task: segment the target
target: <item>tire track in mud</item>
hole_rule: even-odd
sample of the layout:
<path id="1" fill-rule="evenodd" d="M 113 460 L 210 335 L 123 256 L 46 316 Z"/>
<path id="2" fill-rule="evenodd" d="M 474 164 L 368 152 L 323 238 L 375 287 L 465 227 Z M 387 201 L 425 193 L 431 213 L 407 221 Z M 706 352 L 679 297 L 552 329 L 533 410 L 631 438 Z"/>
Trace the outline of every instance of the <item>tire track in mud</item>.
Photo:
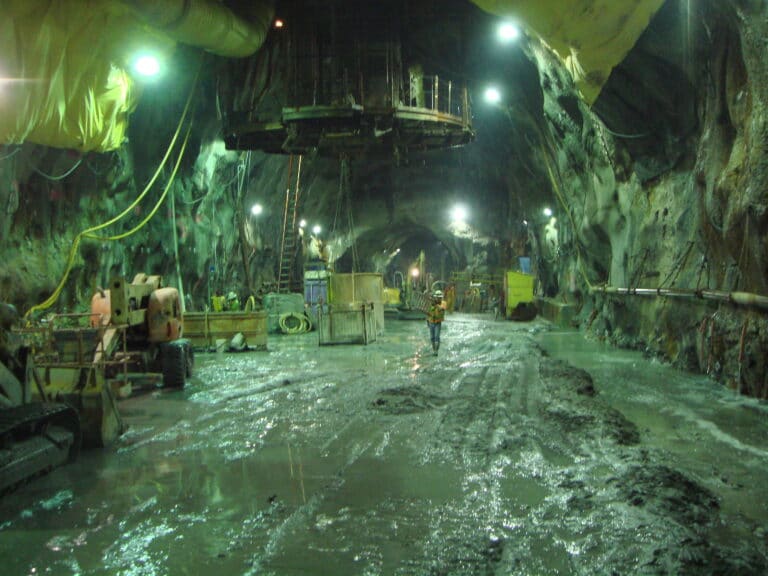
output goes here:
<path id="1" fill-rule="evenodd" d="M 309 523 L 322 504 L 331 494 L 340 491 L 344 484 L 344 473 L 355 464 L 360 457 L 375 443 L 371 440 L 361 444 L 357 444 L 333 479 L 319 491 L 314 492 L 303 505 L 299 506 L 275 527 L 270 529 L 270 535 L 261 553 L 255 556 L 250 569 L 244 573 L 248 575 L 259 575 L 271 570 L 270 563 L 278 554 L 280 546 L 285 540 L 290 539 L 293 532 Z"/>
<path id="2" fill-rule="evenodd" d="M 252 560 L 246 574 L 280 574 L 285 561 L 280 558 L 289 551 L 285 549 L 300 535 L 313 532 L 316 524 L 315 520 L 325 503 L 339 496 L 344 490 L 348 480 L 348 474 L 366 454 L 382 460 L 384 450 L 400 424 L 398 419 L 383 417 L 372 421 L 363 407 L 357 405 L 357 415 L 346 420 L 322 441 L 315 440 L 314 446 L 320 455 L 327 455 L 336 448 L 347 451 L 347 456 L 342 465 L 336 469 L 332 477 L 318 489 L 308 496 L 305 502 L 292 510 L 274 526 L 268 529 L 269 537 L 261 547 L 261 551 L 252 555 Z M 407 384 L 411 376 L 407 372 L 396 377 L 403 386 L 388 390 L 396 396 L 398 391 L 416 388 Z M 421 407 L 416 405 L 399 413 L 421 412 L 435 408 L 426 400 Z M 375 397 L 380 400 L 384 391 L 379 390 Z M 359 436 L 361 431 L 365 432 L 364 437 Z M 434 401 L 439 403 L 440 399 L 435 397 Z M 368 404 L 375 405 L 375 399 Z M 377 410 L 382 411 L 379 405 Z"/>
<path id="3" fill-rule="evenodd" d="M 511 429 L 530 426 L 530 413 L 536 410 L 536 395 L 529 392 L 536 375 L 537 362 L 529 358 L 519 335 L 512 335 L 474 351 L 464 365 L 471 371 L 458 374 L 450 383 L 452 394 L 443 410 L 433 443 L 437 444 L 436 452 L 448 460 L 453 456 L 459 460 L 463 478 L 461 482 L 463 497 L 431 514 L 429 533 L 419 541 L 420 558 L 411 559 L 399 574 L 493 574 L 502 561 L 505 547 L 505 524 L 516 522 L 509 513 L 509 497 L 504 494 L 503 479 L 515 462 L 514 454 L 536 449 L 530 435 L 510 434 Z"/>
<path id="4" fill-rule="evenodd" d="M 652 573 L 694 573 L 706 562 L 714 561 L 719 550 L 683 524 L 688 520 L 709 523 L 717 504 L 692 481 L 656 463 L 651 454 L 637 445 L 637 432 L 597 397 L 587 374 L 547 358 L 527 334 L 511 331 L 473 348 L 469 337 L 451 343 L 459 352 L 440 362 L 400 372 L 390 387 L 373 390 L 367 409 L 379 414 L 370 433 L 355 437 L 373 423 L 363 414 L 345 422 L 319 444 L 323 452 L 354 445 L 336 476 L 281 521 L 254 559 L 254 573 L 278 574 L 290 563 L 291 539 L 329 524 L 328 534 L 339 535 L 347 548 L 359 546 L 361 557 L 371 562 L 367 573 L 405 575 L 451 575 L 558 573 Z M 385 466 L 392 463 L 383 450 L 395 437 L 416 454 L 422 441 L 426 446 L 420 465 L 451 464 L 459 475 L 457 493 L 431 506 L 417 500 L 389 498 L 371 500 L 368 512 L 335 510 L 333 501 L 341 502 L 351 471 L 367 453 Z M 389 519 L 398 523 L 398 535 L 408 534 L 407 553 L 394 557 L 378 539 Z M 313 553 L 324 559 L 329 552 L 310 538 Z M 725 569 L 734 566 L 730 559 L 712 565 Z M 746 555 L 748 563 L 759 566 L 759 559 Z M 324 507 L 333 517 L 322 518 Z M 690 513 L 686 501 L 695 507 Z"/>
<path id="5" fill-rule="evenodd" d="M 561 370 L 527 339 L 510 338 L 511 356 L 501 361 L 486 349 L 473 356 L 470 371 L 453 380 L 454 396 L 447 400 L 434 441 L 437 454 L 452 455 L 461 463 L 463 498 L 432 513 L 429 532 L 419 543 L 420 557 L 411 559 L 399 574 L 590 573 L 611 566 L 625 573 L 661 565 L 673 551 L 657 536 L 659 547 L 648 546 L 647 541 L 638 546 L 634 541 L 636 527 L 624 525 L 621 501 L 634 498 L 637 505 L 646 506 L 639 518 L 662 512 L 654 491 L 680 482 L 680 477 L 655 468 L 663 480 L 655 484 L 633 464 L 637 434 L 622 416 L 595 399 L 589 376 L 571 369 Z M 696 504 L 699 516 L 706 519 L 712 500 L 702 493 Z M 601 542 L 599 533 L 606 528 L 619 536 L 606 545 Z M 692 561 L 706 557 L 706 546 L 699 545 Z M 675 493 L 667 498 L 671 505 L 684 495 Z M 518 488 L 534 493 L 516 498 Z M 632 490 L 635 480 L 640 484 L 639 493 Z"/>

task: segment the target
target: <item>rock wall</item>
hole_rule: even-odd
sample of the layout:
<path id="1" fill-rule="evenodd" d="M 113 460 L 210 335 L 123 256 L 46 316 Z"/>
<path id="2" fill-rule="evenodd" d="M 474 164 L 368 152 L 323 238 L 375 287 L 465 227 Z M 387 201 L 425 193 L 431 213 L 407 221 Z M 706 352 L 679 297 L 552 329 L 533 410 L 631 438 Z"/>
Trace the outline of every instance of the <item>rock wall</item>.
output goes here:
<path id="1" fill-rule="evenodd" d="M 578 322 L 591 333 L 622 345 L 643 349 L 686 368 L 708 373 L 742 392 L 763 397 L 768 393 L 766 358 L 768 334 L 765 312 L 696 298 L 680 299 L 595 294 L 593 289 L 603 286 L 634 288 L 667 288 L 767 294 L 766 242 L 768 195 L 766 141 L 766 28 L 768 8 L 759 2 L 709 2 L 689 7 L 668 1 L 629 56 L 613 75 L 591 111 L 573 97 L 572 86 L 544 47 L 532 45 L 531 55 L 538 63 L 544 97 L 538 163 L 551 178 L 551 190 L 558 201 L 559 243 L 551 256 L 539 249 L 539 262 L 545 293 L 581 306 Z M 539 230 L 540 246 L 546 246 L 545 233 Z"/>

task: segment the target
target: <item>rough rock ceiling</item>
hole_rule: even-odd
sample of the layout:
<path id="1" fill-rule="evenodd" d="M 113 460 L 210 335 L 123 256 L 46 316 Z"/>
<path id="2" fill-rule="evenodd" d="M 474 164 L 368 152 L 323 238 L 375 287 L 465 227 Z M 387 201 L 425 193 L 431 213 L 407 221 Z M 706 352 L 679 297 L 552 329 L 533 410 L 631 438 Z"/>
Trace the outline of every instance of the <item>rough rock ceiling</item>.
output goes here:
<path id="1" fill-rule="evenodd" d="M 615 0 L 472 0 L 476 5 L 493 14 L 514 19 L 537 34 L 557 53 L 573 76 L 575 82 L 586 102 L 590 104 L 595 101 L 614 67 L 622 61 L 648 25 L 651 18 L 662 5 L 665 0 L 640 0 L 633 2 L 619 2 Z"/>

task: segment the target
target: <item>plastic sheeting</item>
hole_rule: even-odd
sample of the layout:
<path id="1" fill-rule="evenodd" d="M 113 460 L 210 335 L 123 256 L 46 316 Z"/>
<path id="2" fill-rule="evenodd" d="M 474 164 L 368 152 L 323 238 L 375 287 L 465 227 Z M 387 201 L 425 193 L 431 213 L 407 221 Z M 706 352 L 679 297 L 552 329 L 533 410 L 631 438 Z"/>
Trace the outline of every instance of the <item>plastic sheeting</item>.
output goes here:
<path id="1" fill-rule="evenodd" d="M 592 104 L 598 97 L 613 68 L 625 58 L 649 23 L 651 18 L 663 4 L 665 0 L 636 0 L 632 2 L 619 2 L 615 0 L 471 0 L 486 12 L 513 19 L 539 36 L 557 53 L 571 73 L 577 86 L 586 102 Z"/>
<path id="2" fill-rule="evenodd" d="M 3 0 L 3 16 L 0 20 L 0 140 L 4 143 L 21 143 L 27 141 L 62 148 L 74 148 L 85 151 L 105 151 L 118 148 L 124 140 L 128 115 L 135 107 L 137 94 L 133 81 L 120 65 L 130 56 L 126 53 L 145 34 L 118 4 L 94 0 L 68 1 L 58 0 Z"/>
<path id="3" fill-rule="evenodd" d="M 105 0 L 0 0 L 0 143 L 15 144 L 27 141 L 55 147 L 101 152 L 117 149 L 124 141 L 129 114 L 136 106 L 139 90 L 127 71 L 131 60 L 141 50 L 168 54 L 176 41 L 189 43 L 226 56 L 243 56 L 255 52 L 264 40 L 272 15 L 272 8 L 261 2 L 253 2 L 248 12 L 256 21 L 253 26 L 213 0 L 165 0 L 161 2 Z M 176 18 L 174 22 L 167 22 L 168 14 Z"/>

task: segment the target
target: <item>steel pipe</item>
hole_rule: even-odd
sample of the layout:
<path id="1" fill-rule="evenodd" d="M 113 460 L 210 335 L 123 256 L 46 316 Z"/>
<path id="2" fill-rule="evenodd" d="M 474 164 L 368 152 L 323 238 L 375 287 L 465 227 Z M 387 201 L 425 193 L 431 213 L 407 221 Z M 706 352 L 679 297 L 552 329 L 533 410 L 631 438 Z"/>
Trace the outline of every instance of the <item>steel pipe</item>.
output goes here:
<path id="1" fill-rule="evenodd" d="M 606 294 L 629 295 L 691 299 L 712 300 L 729 303 L 741 306 L 758 308 L 764 310 L 768 310 L 768 297 L 752 293 L 742 292 L 731 292 L 707 290 L 699 290 L 668 288 L 633 288 L 619 287 L 597 286 L 590 289 L 590 294 L 601 293 Z"/>

